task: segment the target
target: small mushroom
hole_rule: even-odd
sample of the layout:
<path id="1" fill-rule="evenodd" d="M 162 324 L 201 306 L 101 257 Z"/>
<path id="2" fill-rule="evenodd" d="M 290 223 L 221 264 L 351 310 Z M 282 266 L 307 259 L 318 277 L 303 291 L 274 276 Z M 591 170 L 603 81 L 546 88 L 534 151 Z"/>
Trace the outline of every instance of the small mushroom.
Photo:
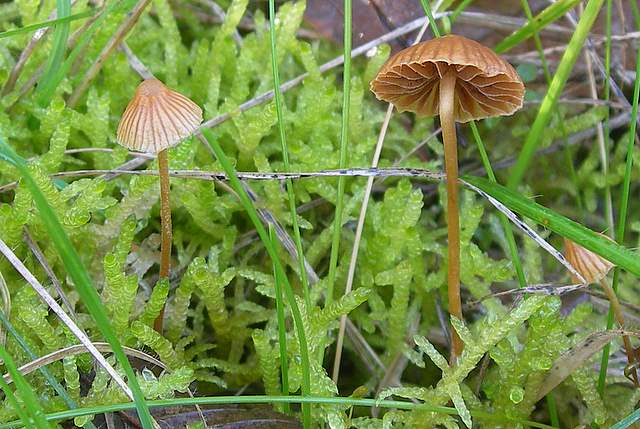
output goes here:
<path id="1" fill-rule="evenodd" d="M 161 245 L 160 278 L 169 278 L 172 234 L 170 201 L 169 194 L 170 188 L 167 149 L 175 146 L 196 131 L 202 121 L 202 111 L 200 107 L 181 94 L 170 89 L 157 79 L 146 79 L 138 87 L 133 98 L 128 105 L 123 114 L 117 130 L 117 143 L 131 150 L 148 153 L 157 154 L 160 181 Z M 158 332 L 162 332 L 164 307 L 153 325 Z"/>
<path id="2" fill-rule="evenodd" d="M 598 255 L 566 238 L 564 238 L 565 253 L 564 254 L 566 259 L 587 282 L 586 284 L 599 283 L 607 296 L 615 318 L 621 329 L 625 329 L 625 323 L 622 308 L 614 290 L 609 284 L 606 279 L 607 274 L 614 266 L 614 264 Z M 640 386 L 637 373 L 635 367 L 635 353 L 629 338 L 626 334 L 623 338 L 623 342 L 627 356 L 631 378 L 636 386 Z M 572 280 L 578 282 L 579 280 L 572 274 Z M 605 235 L 601 234 L 603 238 L 611 239 Z"/>
<path id="3" fill-rule="evenodd" d="M 457 144 L 455 122 L 463 122 L 495 116 L 510 115 L 522 107 L 525 86 L 511 65 L 489 49 L 476 42 L 457 35 L 450 35 L 417 44 L 397 53 L 385 63 L 370 86 L 377 98 L 394 104 L 399 111 L 411 111 L 422 117 L 440 116 L 444 146 L 447 183 L 448 275 L 449 313 L 462 320 L 462 310 L 460 296 L 460 255 L 457 181 L 458 177 Z M 462 351 L 463 343 L 452 328 L 452 364 Z"/>

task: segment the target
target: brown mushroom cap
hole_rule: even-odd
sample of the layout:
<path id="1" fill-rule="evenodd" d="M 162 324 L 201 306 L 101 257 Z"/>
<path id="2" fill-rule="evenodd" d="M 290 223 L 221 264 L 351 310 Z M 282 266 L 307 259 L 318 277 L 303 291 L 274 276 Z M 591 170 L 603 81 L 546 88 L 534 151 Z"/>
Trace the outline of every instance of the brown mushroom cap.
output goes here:
<path id="1" fill-rule="evenodd" d="M 610 270 L 614 267 L 614 264 L 598 255 L 568 239 L 564 238 L 565 251 L 564 255 L 567 260 L 576 270 L 589 284 L 598 282 L 607 275 Z M 574 282 L 578 282 L 578 280 L 572 273 L 571 277 Z M 612 239 L 603 234 L 600 234 L 603 238 Z"/>
<path id="2" fill-rule="evenodd" d="M 510 115 L 522 107 L 524 92 L 524 86 L 518 74 L 511 65 L 492 51 L 475 41 L 456 35 L 449 35 L 417 44 L 401 51 L 390 58 L 383 66 L 376 77 L 371 83 L 371 88 L 377 98 L 394 104 L 399 111 L 411 111 L 420 116 L 433 116 L 438 114 L 439 81 L 450 68 L 454 68 L 457 73 L 454 113 L 456 121 L 461 122 L 501 115 Z"/>
<path id="3" fill-rule="evenodd" d="M 197 129 L 202 121 L 202 111 L 200 107 L 183 95 L 170 89 L 157 79 L 149 79 L 142 82 L 138 87 L 135 94 L 123 114 L 117 130 L 117 142 L 130 150 L 151 153 L 157 153 L 163 150 L 176 145 L 189 136 Z"/>

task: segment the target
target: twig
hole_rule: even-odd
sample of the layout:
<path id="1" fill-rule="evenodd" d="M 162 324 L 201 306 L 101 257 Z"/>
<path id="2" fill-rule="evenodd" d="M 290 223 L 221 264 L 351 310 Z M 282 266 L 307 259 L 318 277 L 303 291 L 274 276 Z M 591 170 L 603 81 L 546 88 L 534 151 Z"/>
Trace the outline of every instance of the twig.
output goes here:
<path id="1" fill-rule="evenodd" d="M 96 348 L 88 337 L 64 311 L 57 302 L 46 290 L 30 271 L 24 265 L 2 239 L 0 239 L 0 251 L 37 293 L 41 298 L 79 340 L 96 360 L 122 389 L 129 398 L 133 401 L 133 395 L 126 383 L 111 365 Z"/>
<path id="2" fill-rule="evenodd" d="M 128 13 L 126 18 L 120 25 L 113 35 L 104 47 L 96 60 L 85 74 L 82 81 L 74 90 L 68 100 L 67 105 L 73 109 L 91 82 L 99 72 L 107 59 L 113 51 L 121 42 L 133 27 L 146 7 L 150 2 L 150 0 L 139 0 L 132 10 Z"/>
<path id="3" fill-rule="evenodd" d="M 329 170 L 323 170 L 312 172 L 292 172 L 288 173 L 268 172 L 237 172 L 238 178 L 246 180 L 277 180 L 348 176 L 349 177 L 366 177 L 370 178 L 383 177 L 408 177 L 421 178 L 438 181 L 444 179 L 444 173 L 424 169 L 397 167 L 395 168 L 356 168 Z M 118 169 L 77 170 L 60 172 L 51 174 L 49 178 L 84 177 L 118 175 L 159 176 L 158 170 L 126 170 L 118 168 Z M 223 172 L 196 170 L 169 170 L 169 176 L 178 178 L 211 181 L 228 180 L 227 175 Z M 19 182 L 12 182 L 0 187 L 0 193 L 14 189 Z M 257 201 L 257 194 L 251 190 L 249 195 Z"/>
<path id="4" fill-rule="evenodd" d="M 586 283 L 586 281 L 582 275 L 567 261 L 563 254 L 554 248 L 530 227 L 528 225 L 518 218 L 516 214 L 499 201 L 478 188 L 474 186 L 462 179 L 459 179 L 459 182 L 484 197 L 495 207 L 501 212 L 517 227 L 532 239 L 565 267 L 581 283 Z"/>
<path id="5" fill-rule="evenodd" d="M 145 80 L 154 78 L 154 76 L 149 70 L 131 50 L 128 45 L 125 41 L 120 43 L 119 49 L 124 53 L 131 68 L 135 70 L 141 78 Z"/>

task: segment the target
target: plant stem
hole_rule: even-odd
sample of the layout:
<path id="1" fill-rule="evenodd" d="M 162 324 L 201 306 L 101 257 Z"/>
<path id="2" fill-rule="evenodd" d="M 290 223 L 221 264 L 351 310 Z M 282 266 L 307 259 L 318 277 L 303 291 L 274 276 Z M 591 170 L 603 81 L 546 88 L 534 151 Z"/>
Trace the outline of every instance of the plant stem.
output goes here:
<path id="1" fill-rule="evenodd" d="M 448 282 L 449 314 L 462 320 L 462 311 L 460 293 L 460 247 L 458 201 L 458 183 L 457 142 L 454 115 L 454 104 L 456 77 L 455 71 L 446 72 L 440 83 L 439 111 L 444 145 L 447 188 L 447 217 L 448 239 Z M 463 344 L 452 325 L 451 334 L 452 347 L 450 364 L 453 365 L 463 349 Z"/>
<path id="2" fill-rule="evenodd" d="M 625 329 L 625 322 L 621 306 L 615 292 L 604 277 L 599 283 L 603 289 L 610 303 L 610 307 L 620 328 Z M 628 336 L 624 334 L 623 341 L 627 357 L 628 363 L 632 368 L 631 373 L 635 386 L 639 386 L 637 371 L 632 367 L 635 360 L 633 347 Z"/>
<path id="3" fill-rule="evenodd" d="M 615 238 L 618 243 L 623 243 L 625 234 L 631 179 L 633 164 L 634 141 L 636 134 L 636 127 L 637 121 L 631 120 L 630 123 L 626 156 L 625 171 L 621 196 L 619 214 L 616 227 Z M 633 99 L 631 118 L 637 118 L 638 114 L 640 93 L 640 49 L 639 47 L 637 52 L 636 75 L 632 101 Z M 603 397 L 605 387 L 608 364 L 610 345 L 608 344 L 603 348 L 598 383 L 598 391 Z M 618 288 L 620 273 L 619 267 L 615 267 L 612 285 L 612 289 L 615 294 Z M 607 329 L 610 329 L 613 325 L 614 316 L 610 307 L 607 320 Z M 640 17 L 638 17 L 637 28 L 640 29 Z"/>
<path id="4" fill-rule="evenodd" d="M 157 156 L 160 182 L 160 205 L 161 227 L 161 251 L 160 270 L 159 275 L 160 279 L 165 278 L 169 278 L 172 240 L 172 225 L 170 201 L 170 184 L 169 177 L 168 154 L 166 149 L 159 152 Z M 162 335 L 163 328 L 164 304 L 154 323 L 154 329 Z"/>
<path id="5" fill-rule="evenodd" d="M 284 303 L 282 291 L 282 282 L 275 264 L 272 263 L 274 275 L 274 283 L 276 298 L 276 310 L 278 325 L 278 338 L 281 378 L 282 395 L 285 396 L 289 395 L 288 361 L 288 357 L 286 339 L 286 331 L 284 307 Z M 275 250 L 278 251 L 278 241 L 275 235 L 273 224 L 269 224 L 269 237 Z M 291 413 L 289 404 L 283 404 L 283 411 L 287 414 Z"/>
<path id="6" fill-rule="evenodd" d="M 284 102 L 282 97 L 277 58 L 276 44 L 275 15 L 275 0 L 269 0 L 270 30 L 272 71 L 274 82 L 274 93 L 279 132 L 282 151 L 283 163 L 285 172 L 290 172 L 288 148 L 286 137 L 283 109 Z M 291 179 L 286 179 L 286 185 L 287 195 L 289 202 L 289 207 L 294 238 L 299 266 L 299 274 L 301 279 L 303 295 L 307 310 L 311 312 L 311 301 L 309 289 L 309 283 L 305 265 L 305 261 L 300 230 L 297 218 L 297 212 L 295 200 L 295 194 Z"/>

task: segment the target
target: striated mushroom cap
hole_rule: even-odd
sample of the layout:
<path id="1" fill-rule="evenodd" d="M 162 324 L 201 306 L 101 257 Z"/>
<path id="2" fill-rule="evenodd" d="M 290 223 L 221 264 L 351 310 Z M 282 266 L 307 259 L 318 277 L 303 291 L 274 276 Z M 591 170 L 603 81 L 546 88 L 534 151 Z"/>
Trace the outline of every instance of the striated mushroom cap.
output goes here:
<path id="1" fill-rule="evenodd" d="M 570 264 L 580 273 L 589 284 L 596 283 L 606 276 L 614 266 L 611 262 L 590 251 L 568 239 L 564 238 L 565 252 L 565 257 Z M 573 282 L 579 281 L 572 275 Z M 602 235 L 604 237 L 610 239 L 608 236 Z"/>
<path id="2" fill-rule="evenodd" d="M 398 52 L 385 63 L 370 86 L 377 98 L 394 104 L 399 111 L 411 111 L 420 116 L 434 116 L 438 114 L 439 104 L 439 81 L 452 67 L 457 74 L 454 111 L 456 122 L 463 122 L 495 116 L 510 115 L 521 108 L 524 95 L 524 85 L 519 76 L 512 66 L 494 52 L 477 42 L 457 35 L 449 35 L 417 44 Z"/>
<path id="3" fill-rule="evenodd" d="M 200 107 L 183 95 L 170 89 L 157 79 L 149 79 L 143 81 L 138 87 L 133 98 L 128 105 L 123 114 L 117 130 L 117 143 L 131 150 L 149 153 L 156 153 L 176 145 L 189 136 L 197 129 L 202 121 L 202 111 Z"/>

